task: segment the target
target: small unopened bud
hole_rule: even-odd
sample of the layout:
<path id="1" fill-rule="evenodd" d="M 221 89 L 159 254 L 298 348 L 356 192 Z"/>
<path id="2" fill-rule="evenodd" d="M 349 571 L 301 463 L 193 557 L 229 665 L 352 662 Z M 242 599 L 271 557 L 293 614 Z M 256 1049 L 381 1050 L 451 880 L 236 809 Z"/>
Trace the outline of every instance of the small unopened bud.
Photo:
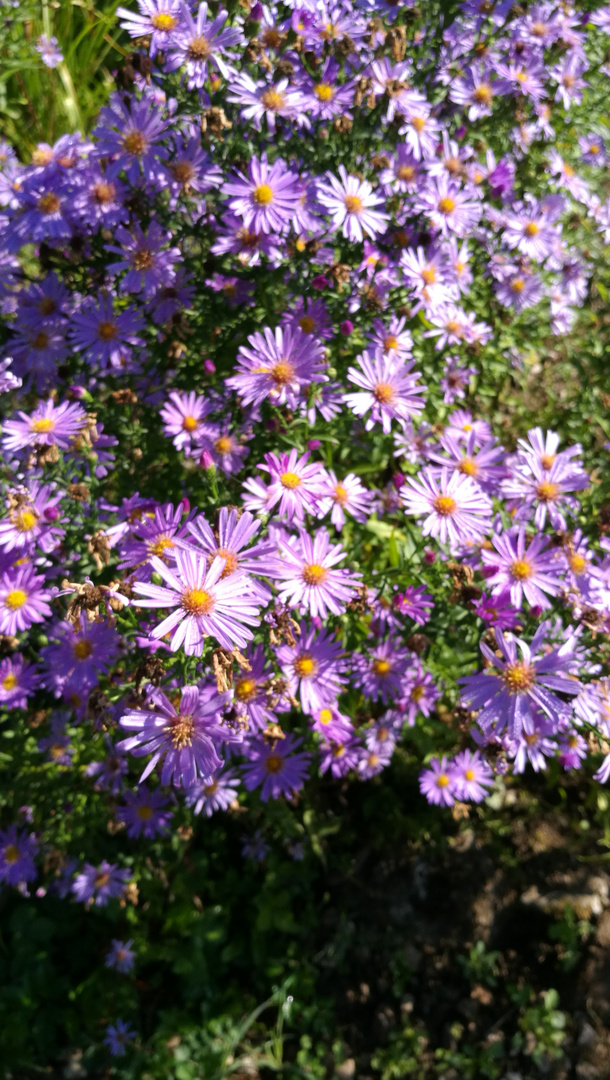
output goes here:
<path id="1" fill-rule="evenodd" d="M 216 369 L 214 364 L 212 360 L 208 358 L 204 360 L 203 364 L 204 370 L 208 375 L 214 374 Z"/>
<path id="2" fill-rule="evenodd" d="M 252 21 L 260 22 L 263 16 L 263 8 L 261 3 L 257 1 L 257 2 L 253 4 L 249 14 L 249 19 Z"/>
<path id="3" fill-rule="evenodd" d="M 307 449 L 311 451 L 319 449 L 323 443 L 317 439 L 312 439 L 307 442 Z"/>
<path id="4" fill-rule="evenodd" d="M 216 467 L 212 455 L 207 449 L 204 449 L 201 455 L 199 464 L 206 472 L 216 473 Z"/>
<path id="5" fill-rule="evenodd" d="M 347 336 L 351 335 L 354 329 L 354 325 L 352 321 L 347 319 L 340 323 L 340 331 L 342 335 Z"/>
<path id="6" fill-rule="evenodd" d="M 395 489 L 399 490 L 402 486 L 404 484 L 405 478 L 403 474 L 398 472 L 393 475 L 392 479 Z"/>
<path id="7" fill-rule="evenodd" d="M 183 516 L 189 514 L 190 510 L 190 503 L 189 499 L 185 496 L 181 501 L 182 508 L 182 512 Z"/>
<path id="8" fill-rule="evenodd" d="M 425 564 L 432 565 L 436 560 L 436 555 L 434 551 L 427 549 L 424 553 L 423 560 Z"/>
<path id="9" fill-rule="evenodd" d="M 45 509 L 44 513 L 44 517 L 46 521 L 52 522 L 56 521 L 60 517 L 60 513 L 59 509 L 55 506 L 50 506 Z"/>

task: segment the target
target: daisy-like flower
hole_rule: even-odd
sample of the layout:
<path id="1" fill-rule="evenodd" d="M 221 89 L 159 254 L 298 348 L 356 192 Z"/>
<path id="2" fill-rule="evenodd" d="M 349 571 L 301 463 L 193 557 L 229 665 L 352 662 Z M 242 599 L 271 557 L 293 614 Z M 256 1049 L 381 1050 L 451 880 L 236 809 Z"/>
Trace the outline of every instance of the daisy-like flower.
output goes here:
<path id="1" fill-rule="evenodd" d="M 184 547 L 188 546 L 197 552 L 205 554 L 210 565 L 216 557 L 226 560 L 220 581 L 241 572 L 250 575 L 263 575 L 272 574 L 276 565 L 276 547 L 270 540 L 260 540 L 256 544 L 251 543 L 262 524 L 248 511 L 240 512 L 234 508 L 221 507 L 218 515 L 214 532 L 203 515 L 199 515 L 187 525 L 192 541 L 182 541 L 179 546 Z M 266 587 L 250 578 L 242 579 L 242 588 L 255 593 L 264 604 L 272 596 Z"/>
<path id="2" fill-rule="evenodd" d="M 0 578 L 0 633 L 11 636 L 26 630 L 33 624 L 42 622 L 51 615 L 51 610 L 47 601 L 51 599 L 52 593 L 44 587 L 45 575 L 37 575 L 34 566 L 28 564 L 6 571 Z"/>
<path id="3" fill-rule="evenodd" d="M 488 583 L 494 595 L 509 592 L 512 605 L 517 609 L 521 608 L 523 596 L 532 607 L 536 605 L 544 609 L 551 606 L 546 594 L 557 596 L 562 588 L 559 575 L 563 569 L 563 561 L 556 549 L 548 550 L 549 540 L 542 536 L 535 536 L 527 547 L 524 527 L 497 534 L 492 534 L 490 539 L 496 551 L 483 549 L 481 553 Z"/>
<path id="4" fill-rule="evenodd" d="M 87 419 L 87 414 L 80 404 L 64 402 L 58 406 L 50 399 L 45 402 L 41 402 L 31 415 L 20 411 L 17 419 L 5 421 L 2 426 L 2 441 L 5 452 L 13 452 L 34 445 L 56 445 L 63 449 L 68 448 L 70 442 L 83 427 Z"/>
<path id="5" fill-rule="evenodd" d="M 181 1 L 180 8 L 181 22 L 171 36 L 165 68 L 169 72 L 186 65 L 188 89 L 202 89 L 211 73 L 212 66 L 217 67 L 224 79 L 230 78 L 231 70 L 222 55 L 243 42 L 242 32 L 234 28 L 223 28 L 229 14 L 221 9 L 212 21 L 207 18 L 208 9 L 207 1 L 199 4 L 196 20 L 192 16 L 188 5 Z"/>
<path id="6" fill-rule="evenodd" d="M 409 688 L 407 693 L 399 702 L 397 707 L 410 727 L 414 726 L 417 715 L 421 712 L 425 717 L 429 716 L 435 703 L 439 699 L 440 693 L 429 672 L 424 671 L 420 661 L 416 660 L 414 666 L 408 673 L 407 684 Z"/>
<path id="7" fill-rule="evenodd" d="M 114 238 L 123 246 L 107 245 L 105 249 L 120 256 L 119 260 L 108 265 L 107 269 L 110 274 L 117 274 L 124 270 L 128 272 L 119 284 L 119 292 L 124 293 L 141 293 L 145 300 L 151 300 L 160 289 L 174 282 L 176 274 L 174 264 L 183 257 L 178 246 L 163 250 L 172 237 L 172 232 L 164 230 L 153 218 L 145 234 L 138 223 L 133 224 L 133 234 L 120 225 L 114 232 Z"/>
<path id="8" fill-rule="evenodd" d="M 82 870 L 74 879 L 71 890 L 77 901 L 88 905 L 105 906 L 111 898 L 123 897 L 128 882 L 131 877 L 130 869 L 121 869 L 115 864 L 102 860 L 98 868 L 86 862 Z"/>
<path id="9" fill-rule="evenodd" d="M 280 516 L 287 518 L 288 522 L 303 522 L 306 512 L 315 514 L 318 508 L 322 485 L 325 475 L 322 465 L 317 462 L 308 463 L 309 451 L 300 457 L 294 448 L 288 453 L 277 455 L 273 453 L 265 453 L 265 464 L 258 467 L 269 473 L 270 481 L 267 491 L 266 509 L 270 510 L 279 503 L 278 509 Z"/>
<path id="10" fill-rule="evenodd" d="M 431 595 L 425 592 L 425 586 L 408 585 L 403 592 L 394 595 L 392 605 L 400 614 L 408 616 L 419 625 L 423 625 L 429 620 L 431 612 L 435 605 Z"/>
<path id="11" fill-rule="evenodd" d="M 249 762 L 243 766 L 243 777 L 246 788 L 250 791 L 262 785 L 260 795 L 261 801 L 267 801 L 270 797 L 276 799 L 281 795 L 292 795 L 301 788 L 305 779 L 310 756 L 308 752 L 293 753 L 301 744 L 303 740 L 289 734 L 274 744 L 270 744 L 259 738 L 252 740 L 248 747 Z"/>
<path id="12" fill-rule="evenodd" d="M 359 368 L 348 368 L 348 380 L 362 388 L 358 391 L 346 393 L 344 397 L 345 402 L 357 416 L 361 417 L 370 412 L 365 423 L 365 430 L 371 430 L 376 423 L 381 423 L 384 432 L 389 434 L 393 418 L 403 425 L 410 417 L 419 416 L 424 406 L 423 395 L 425 387 L 418 385 L 419 372 L 412 372 L 413 361 L 402 363 L 393 358 L 391 354 L 385 355 L 378 350 L 372 359 L 365 350 L 358 359 Z"/>
<path id="13" fill-rule="evenodd" d="M 237 105 L 241 105 L 240 115 L 243 121 L 252 121 L 255 128 L 260 132 L 263 118 L 270 133 L 276 131 L 276 117 L 293 120 L 298 124 L 303 118 L 303 99 L 301 91 L 290 85 L 288 78 L 270 84 L 260 80 L 255 81 L 245 72 L 240 72 L 231 82 L 227 100 Z"/>
<path id="14" fill-rule="evenodd" d="M 416 295 L 426 307 L 437 306 L 449 301 L 451 294 L 447 278 L 447 265 L 440 249 L 429 249 L 425 251 L 421 246 L 416 249 L 409 248 L 401 253 L 400 265 L 403 276 L 407 285 L 414 290 Z"/>
<path id="15" fill-rule="evenodd" d="M 423 468 L 416 478 L 408 477 L 400 493 L 406 512 L 424 518 L 421 526 L 422 535 L 436 537 L 444 544 L 448 543 L 452 549 L 462 543 L 476 541 L 489 530 L 491 525 L 492 507 L 490 500 L 470 477 L 443 468 L 439 477 L 432 468 Z"/>
<path id="16" fill-rule="evenodd" d="M 148 579 L 150 575 L 150 558 L 156 556 L 167 562 L 172 561 L 175 550 L 181 538 L 185 536 L 188 517 L 183 524 L 184 508 L 181 503 L 176 507 L 170 503 L 156 506 L 152 517 L 147 515 L 142 519 L 134 523 L 130 533 L 121 545 L 119 569 L 134 569 L 136 577 Z"/>
<path id="17" fill-rule="evenodd" d="M 331 515 L 331 521 L 337 530 L 341 531 L 345 522 L 347 514 L 353 517 L 356 521 L 365 522 L 372 512 L 373 493 L 367 490 L 360 479 L 352 472 L 339 481 L 332 470 L 327 470 L 326 479 L 321 486 L 318 513 L 321 519 L 330 511 Z"/>
<path id="18" fill-rule="evenodd" d="M 347 173 L 344 166 L 339 165 L 339 179 L 329 172 L 325 181 L 319 181 L 317 185 L 317 196 L 321 204 L 331 213 L 334 230 L 341 228 L 344 237 L 353 241 L 362 242 L 365 232 L 372 236 L 385 230 L 389 215 L 374 208 L 384 204 L 383 198 L 375 195 L 369 182 Z"/>
<path id="19" fill-rule="evenodd" d="M 75 350 L 82 351 L 90 364 L 100 363 L 104 367 L 122 369 L 130 358 L 134 347 L 144 346 L 144 340 L 139 336 L 144 328 L 144 321 L 141 314 L 133 308 L 115 312 L 112 298 L 107 294 L 102 294 L 97 301 L 90 301 L 72 315 L 70 326 L 70 336 Z"/>
<path id="20" fill-rule="evenodd" d="M 226 380 L 227 387 L 236 391 L 244 405 L 259 404 L 268 399 L 275 405 L 288 405 L 293 409 L 311 384 L 325 381 L 324 371 L 327 366 L 323 347 L 312 335 L 305 333 L 298 327 L 278 327 L 273 331 L 266 326 L 262 332 L 257 332 L 249 337 L 247 346 L 241 346 L 238 353 L 236 374 Z"/>
<path id="21" fill-rule="evenodd" d="M 172 632 L 170 647 L 175 653 L 182 645 L 187 655 L 201 656 L 205 639 L 212 636 L 226 649 L 243 648 L 253 636 L 249 627 L 258 625 L 260 601 L 243 574 L 236 573 L 222 580 L 226 559 L 215 558 L 210 567 L 206 568 L 206 558 L 191 551 L 178 549 L 175 554 L 176 564 L 171 568 L 155 555 L 151 559 L 151 566 L 162 578 L 166 584 L 162 586 L 137 581 L 133 589 L 138 597 L 138 606 L 142 607 L 175 609 L 152 631 L 152 637 L 157 640 Z"/>
<path id="22" fill-rule="evenodd" d="M 276 673 L 268 667 L 263 647 L 259 645 L 253 651 L 249 649 L 245 656 L 250 665 L 250 669 L 242 671 L 234 681 L 233 687 L 234 697 L 233 704 L 237 712 L 246 717 L 249 727 L 255 730 L 262 730 L 270 723 L 275 722 L 275 716 L 271 709 L 274 702 L 270 681 Z"/>
<path id="23" fill-rule="evenodd" d="M 35 691 L 38 686 L 40 679 L 35 666 L 26 662 L 20 652 L 15 654 L 0 661 L 0 706 L 6 709 L 27 707 L 27 698 Z"/>
<path id="24" fill-rule="evenodd" d="M 506 728 L 509 739 L 518 739 L 521 735 L 526 719 L 533 720 L 535 711 L 540 710 L 556 725 L 571 717 L 571 706 L 558 697 L 553 690 L 569 697 L 577 696 L 582 688 L 579 681 L 573 676 L 575 639 L 572 635 L 558 648 L 549 649 L 545 641 L 551 625 L 544 621 L 538 628 L 530 644 L 512 635 L 505 637 L 501 630 L 495 628 L 495 636 L 501 658 L 484 642 L 480 643 L 481 651 L 491 666 L 487 672 L 458 679 L 462 687 L 462 702 L 468 707 L 481 710 L 476 721 L 488 738 L 492 731 L 498 736 Z M 492 668 L 499 669 L 499 673 L 492 673 Z"/>
<path id="25" fill-rule="evenodd" d="M 413 209 L 426 215 L 434 227 L 444 235 L 451 234 L 462 236 L 471 231 L 478 221 L 481 214 L 480 203 L 470 198 L 449 176 L 443 174 L 430 181 L 429 186 L 417 193 Z"/>
<path id="26" fill-rule="evenodd" d="M 16 885 L 33 880 L 37 875 L 34 859 L 38 849 L 38 844 L 34 836 L 23 831 L 19 832 L 16 826 L 12 825 L 6 831 L 0 832 L 0 882 L 4 882 L 9 885 Z"/>
<path id="27" fill-rule="evenodd" d="M 191 391 L 187 393 L 175 390 L 170 392 L 169 399 L 162 408 L 160 414 L 164 424 L 164 435 L 172 437 L 174 446 L 185 453 L 186 457 L 190 456 L 195 446 L 199 445 L 203 437 L 215 438 L 218 432 L 218 425 L 205 421 L 205 417 L 214 410 L 214 403 Z"/>
<path id="28" fill-rule="evenodd" d="M 323 631 L 317 633 L 314 627 L 307 628 L 305 624 L 301 624 L 301 632 L 294 646 L 282 645 L 275 651 L 284 676 L 288 679 L 288 689 L 291 696 L 295 697 L 300 687 L 300 699 L 304 713 L 315 714 L 324 707 L 332 704 L 345 687 L 345 677 L 346 663 L 341 647 L 335 638 Z"/>
<path id="29" fill-rule="evenodd" d="M 94 131 L 95 141 L 93 151 L 93 157 L 107 159 L 106 176 L 112 181 L 124 170 L 129 182 L 136 187 L 141 182 L 142 173 L 146 179 L 155 179 L 160 168 L 159 161 L 167 159 L 168 151 L 161 141 L 168 124 L 162 117 L 161 111 L 151 97 L 146 97 L 139 101 L 132 95 L 129 106 L 125 104 L 121 96 L 117 93 L 112 95 L 108 106 L 101 109 L 99 126 Z"/>
<path id="30" fill-rule="evenodd" d="M 198 776 L 208 777 L 221 767 L 222 762 L 217 752 L 221 737 L 219 726 L 222 708 L 230 701 L 230 693 L 215 694 L 211 697 L 202 694 L 197 686 L 181 687 L 180 705 L 177 709 L 160 689 L 154 689 L 149 693 L 148 710 L 133 710 L 121 716 L 120 725 L 124 730 L 136 732 L 116 745 L 118 750 L 129 752 L 138 757 L 152 755 L 140 778 L 141 783 L 150 775 L 158 763 L 162 763 L 161 782 L 164 786 L 173 782 L 174 786 L 192 787 Z"/>
<path id="31" fill-rule="evenodd" d="M 590 483 L 589 477 L 577 463 L 566 460 L 558 456 L 549 469 L 545 469 L 539 460 L 532 458 L 524 465 L 517 464 L 511 471 L 509 477 L 501 482 L 501 493 L 507 500 L 507 510 L 516 512 L 516 520 L 528 520 L 533 514 L 536 527 L 542 530 L 548 513 L 553 528 L 564 531 L 567 527 L 565 512 L 575 513 L 578 508 L 578 501 L 570 492 L 586 489 Z"/>
<path id="32" fill-rule="evenodd" d="M 54 549 L 63 535 L 63 530 L 54 526 L 59 518 L 58 504 L 64 496 L 64 492 L 56 492 L 53 485 L 42 485 L 37 481 L 32 481 L 28 487 L 9 490 L 7 501 L 9 508 L 8 516 L 0 520 L 0 547 L 9 552 L 15 550 L 29 549 L 34 542 L 45 554 Z"/>
<path id="33" fill-rule="evenodd" d="M 233 769 L 229 769 L 222 772 L 218 772 L 209 777 L 196 781 L 194 785 L 186 790 L 185 795 L 186 805 L 192 808 L 194 814 L 205 813 L 208 818 L 217 810 L 226 810 L 235 803 L 240 782 Z"/>
<path id="34" fill-rule="evenodd" d="M 172 40 L 174 32 L 180 25 L 181 16 L 179 0 L 137 0 L 141 12 L 135 13 L 123 7 L 116 8 L 116 17 L 122 20 L 121 29 L 126 31 L 132 38 L 149 37 L 150 41 L 149 52 L 152 59 L 159 52 L 166 52 Z"/>
<path id="35" fill-rule="evenodd" d="M 341 736 L 336 738 L 331 736 L 330 740 L 320 746 L 320 775 L 329 771 L 334 778 L 344 777 L 353 769 L 358 768 L 362 746 L 361 741 L 348 730 Z"/>
<path id="36" fill-rule="evenodd" d="M 287 230 L 296 211 L 301 197 L 301 190 L 298 176 L 289 170 L 281 159 L 276 160 L 272 165 L 268 164 L 267 158 L 264 153 L 260 159 L 253 156 L 249 161 L 247 178 L 241 171 L 233 174 L 237 178 L 224 183 L 223 194 L 230 196 L 229 209 L 243 220 L 245 226 L 254 233 L 277 234 Z"/>
<path id="37" fill-rule="evenodd" d="M 349 738 L 353 732 L 353 728 L 350 719 L 343 715 L 335 703 L 331 703 L 317 711 L 310 717 L 312 730 L 321 735 L 326 740 L 336 740 L 340 741 L 345 738 Z"/>
<path id="38" fill-rule="evenodd" d="M 399 695 L 405 683 L 407 671 L 412 660 L 412 654 L 407 652 L 398 640 L 390 637 L 378 645 L 369 656 L 358 654 L 352 660 L 352 680 L 356 686 L 360 688 L 365 696 L 373 700 L 389 701 Z"/>
<path id="39" fill-rule="evenodd" d="M 407 318 L 394 316 L 387 325 L 378 319 L 373 319 L 372 331 L 368 336 L 367 340 L 375 354 L 379 351 L 397 361 L 406 362 L 412 355 L 413 339 L 409 330 L 405 328 Z"/>
<path id="40" fill-rule="evenodd" d="M 134 838 L 142 836 L 148 839 L 153 839 L 158 835 L 167 832 L 173 813 L 165 809 L 168 804 L 167 800 L 159 790 L 151 791 L 143 785 L 137 792 L 127 791 L 123 796 L 125 805 L 117 808 L 116 817 L 119 822 L 124 822 L 127 826 L 127 837 Z"/>
<path id="41" fill-rule="evenodd" d="M 473 751 L 467 749 L 457 754 L 451 763 L 449 771 L 456 788 L 457 797 L 463 801 L 481 802 L 489 793 L 488 789 L 493 785 L 493 773 L 491 768 L 479 751 Z"/>
<path id="42" fill-rule="evenodd" d="M 108 1048 L 113 1057 L 125 1057 L 127 1044 L 131 1042 L 135 1039 L 137 1033 L 128 1023 L 117 1017 L 116 1023 L 108 1025 L 103 1042 Z"/>
<path id="43" fill-rule="evenodd" d="M 46 34 L 42 34 L 36 42 L 36 49 L 41 56 L 43 63 L 48 67 L 52 69 L 62 62 L 64 58 L 57 38 L 53 36 L 49 38 Z"/>
<path id="44" fill-rule="evenodd" d="M 437 462 L 443 467 L 452 467 L 462 475 L 470 477 L 488 494 L 496 494 L 500 482 L 507 474 L 502 462 L 505 455 L 504 448 L 496 444 L 495 439 L 491 439 L 477 447 L 477 435 L 472 429 L 466 438 L 445 432 L 438 442 L 444 453 L 432 447 L 427 456 L 429 460 Z"/>
<path id="45" fill-rule="evenodd" d="M 111 943 L 111 947 L 105 958 L 105 966 L 113 969 L 122 974 L 129 974 L 133 969 L 135 961 L 135 953 L 132 948 L 134 943 L 132 938 L 125 942 L 113 938 Z"/>
<path id="46" fill-rule="evenodd" d="M 336 567 L 347 555 L 340 543 L 332 545 L 326 529 L 318 529 L 313 538 L 304 529 L 300 528 L 292 546 L 282 544 L 276 577 L 282 582 L 278 585 L 280 602 L 292 607 L 299 607 L 303 613 L 307 612 L 314 617 L 326 618 L 327 614 L 341 614 L 354 595 L 359 584 L 360 574 Z"/>
<path id="47" fill-rule="evenodd" d="M 440 759 L 435 758 L 430 761 L 429 768 L 420 773 L 419 782 L 421 793 L 425 795 L 430 804 L 449 807 L 453 805 L 458 791 L 458 785 L 446 756 Z"/>
<path id="48" fill-rule="evenodd" d="M 491 115 L 495 93 L 495 87 L 490 70 L 473 66 L 469 66 L 465 68 L 463 76 L 453 80 L 449 86 L 449 97 L 454 102 L 468 108 L 468 120 L 473 121 L 485 116 Z"/>

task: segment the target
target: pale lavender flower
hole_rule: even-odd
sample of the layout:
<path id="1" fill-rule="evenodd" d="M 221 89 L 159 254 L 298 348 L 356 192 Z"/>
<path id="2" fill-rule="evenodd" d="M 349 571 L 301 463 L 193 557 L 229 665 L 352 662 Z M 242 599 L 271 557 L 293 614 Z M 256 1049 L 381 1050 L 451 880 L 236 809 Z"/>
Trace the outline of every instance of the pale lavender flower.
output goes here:
<path id="1" fill-rule="evenodd" d="M 288 690 L 291 696 L 295 698 L 300 687 L 301 705 L 305 713 L 314 714 L 324 707 L 330 706 L 345 687 L 346 661 L 341 647 L 337 640 L 322 630 L 317 634 L 314 626 L 309 628 L 302 622 L 299 635 L 294 646 L 282 645 L 277 648 L 276 653 L 283 675 L 288 680 Z"/>
<path id="2" fill-rule="evenodd" d="M 419 778 L 420 792 L 426 796 L 429 803 L 435 805 L 452 806 L 458 793 L 458 783 L 451 770 L 451 766 L 445 755 L 440 759 L 434 758 L 429 762 L 429 767 L 420 774 Z"/>
<path id="3" fill-rule="evenodd" d="M 87 414 L 80 404 L 65 402 L 56 407 L 54 400 L 50 399 L 45 402 L 41 402 L 31 415 L 21 411 L 17 414 L 19 419 L 5 420 L 2 426 L 2 439 L 4 450 L 11 453 L 33 445 L 56 445 L 62 449 L 66 449 L 72 440 L 86 423 Z"/>
<path id="4" fill-rule="evenodd" d="M 348 173 L 343 165 L 339 165 L 339 179 L 331 173 L 327 174 L 326 180 L 317 182 L 317 196 L 321 204 L 328 210 L 332 217 L 333 228 L 337 230 L 341 227 L 342 235 L 347 239 L 358 242 L 363 240 L 365 231 L 372 236 L 385 230 L 385 224 L 389 219 L 388 215 L 375 208 L 383 204 L 383 199 L 373 194 L 371 183 Z"/>
<path id="5" fill-rule="evenodd" d="M 347 514 L 353 517 L 356 521 L 363 522 L 367 520 L 372 510 L 373 494 L 365 488 L 361 481 L 354 473 L 350 473 L 339 482 L 333 470 L 327 470 L 326 478 L 321 487 L 318 514 L 321 519 L 330 511 L 331 515 L 331 521 L 339 532 L 343 529 Z"/>
<path id="6" fill-rule="evenodd" d="M 149 51 L 152 59 L 160 52 L 166 52 L 171 43 L 174 32 L 179 26 L 181 17 L 179 0 L 138 0 L 139 14 L 122 7 L 117 8 L 116 17 L 122 20 L 121 29 L 125 31 L 133 38 L 149 37 L 150 41 Z"/>
<path id="7" fill-rule="evenodd" d="M 492 769 L 479 751 L 466 749 L 456 755 L 449 767 L 452 779 L 456 787 L 456 793 L 458 798 L 463 801 L 482 802 L 488 795 L 493 782 L 493 776 Z"/>
<path id="8" fill-rule="evenodd" d="M 88 905 L 105 906 L 110 899 L 124 896 L 127 884 L 131 877 L 130 869 L 121 869 L 115 864 L 102 860 L 98 868 L 88 863 L 84 864 L 82 870 L 74 879 L 71 890 L 77 901 Z"/>
<path id="9" fill-rule="evenodd" d="M 135 954 L 132 948 L 133 944 L 133 939 L 123 942 L 117 939 L 113 939 L 111 943 L 111 947 L 105 958 L 105 966 L 113 969 L 122 974 L 129 974 L 133 969 L 135 961 Z"/>
<path id="10" fill-rule="evenodd" d="M 350 570 L 335 568 L 347 555 L 340 543 L 332 545 L 326 529 L 318 529 L 313 538 L 303 529 L 299 527 L 298 536 L 291 545 L 285 544 L 280 545 L 280 558 L 276 575 L 280 582 L 278 587 L 280 601 L 294 607 L 298 606 L 302 612 L 324 619 L 328 613 L 340 615 L 352 599 L 359 583 L 360 575 Z"/>
<path id="11" fill-rule="evenodd" d="M 247 750 L 249 761 L 243 767 L 244 786 L 250 791 L 261 785 L 260 799 L 266 802 L 270 797 L 276 799 L 281 795 L 291 796 L 303 786 L 310 757 L 308 752 L 294 753 L 303 741 L 289 734 L 271 745 L 261 738 L 256 738 L 251 741 Z"/>
<path id="12" fill-rule="evenodd" d="M 325 381 L 324 371 L 327 366 L 322 345 L 311 335 L 304 333 L 300 328 L 278 327 L 273 331 L 266 326 L 262 333 L 256 332 L 248 338 L 248 345 L 239 347 L 236 374 L 226 380 L 226 386 L 236 391 L 244 404 L 259 404 L 266 400 L 278 405 L 288 404 L 293 409 L 300 398 L 304 397 L 307 389 L 311 384 Z"/>
<path id="13" fill-rule="evenodd" d="M 192 807 L 194 815 L 203 812 L 208 817 L 218 810 L 226 810 L 236 802 L 240 782 L 233 769 L 229 769 L 222 772 L 218 772 L 208 778 L 197 780 L 185 793 L 185 801 L 187 806 Z"/>
<path id="14" fill-rule="evenodd" d="M 306 512 L 317 513 L 322 485 L 325 475 L 322 465 L 318 462 L 309 462 L 309 451 L 299 457 L 297 451 L 294 449 L 289 452 L 278 455 L 271 453 L 265 454 L 265 464 L 259 467 L 269 474 L 270 481 L 267 491 L 266 509 L 270 510 L 279 502 L 278 513 L 289 521 L 303 522 Z"/>
<path id="15" fill-rule="evenodd" d="M 563 560 L 555 547 L 548 551 L 549 539 L 542 536 L 535 536 L 526 548 L 525 527 L 491 535 L 491 542 L 495 550 L 482 549 L 481 553 L 487 581 L 494 595 L 509 593 L 511 602 L 515 609 L 520 609 L 524 597 L 530 606 L 537 606 L 543 609 L 551 606 L 546 594 L 557 597 L 561 588 L 560 572 L 563 568 Z"/>
<path id="16" fill-rule="evenodd" d="M 42 622 L 52 614 L 48 602 L 52 596 L 51 592 L 44 588 L 45 576 L 36 574 L 34 565 L 26 564 L 4 572 L 0 578 L 0 634 L 12 636 L 28 629 L 31 625 Z"/>
<path id="17" fill-rule="evenodd" d="M 56 67 L 62 62 L 64 58 L 57 38 L 53 36 L 49 37 L 43 33 L 38 39 L 36 43 L 36 49 L 39 53 L 45 66 L 52 69 Z"/>
<path id="18" fill-rule="evenodd" d="M 254 233 L 273 234 L 280 234 L 286 231 L 297 208 L 301 195 L 298 176 L 287 168 L 284 162 L 279 158 L 270 166 L 264 153 L 260 159 L 252 157 L 249 162 L 247 178 L 241 171 L 233 175 L 237 178 L 224 183 L 223 194 L 230 196 L 229 209 L 241 219 L 246 227 Z"/>
<path id="19" fill-rule="evenodd" d="M 492 509 L 490 500 L 470 477 L 443 468 L 439 477 L 431 468 L 423 468 L 416 478 L 408 478 L 400 492 L 407 513 L 423 517 L 422 535 L 438 537 L 441 543 L 455 547 L 461 543 L 476 541 L 490 529 Z"/>
<path id="20" fill-rule="evenodd" d="M 241 31 L 235 28 L 223 28 L 229 14 L 221 8 L 211 22 L 207 17 L 208 9 L 207 2 L 200 3 L 195 20 L 187 4 L 181 1 L 180 8 L 180 23 L 171 36 L 165 67 L 166 71 L 173 71 L 185 64 L 186 68 L 188 89 L 202 90 L 214 64 L 226 80 L 230 78 L 232 70 L 222 55 L 232 48 L 242 43 L 243 37 Z"/>
<path id="21" fill-rule="evenodd" d="M 368 413 L 364 430 L 371 430 L 376 423 L 381 423 L 384 433 L 390 433 L 392 418 L 403 424 L 411 417 L 420 415 L 424 404 L 423 399 L 424 387 L 418 384 L 419 372 L 412 372 L 413 360 L 406 363 L 399 362 L 389 352 L 386 356 L 380 350 L 371 358 L 366 351 L 358 358 L 359 368 L 352 367 L 348 368 L 348 380 L 362 389 L 344 394 L 345 402 L 357 416 L 361 417 Z"/>
<path id="22" fill-rule="evenodd" d="M 127 827 L 127 837 L 134 838 L 142 836 L 153 840 L 156 836 L 167 832 L 173 813 L 166 810 L 167 800 L 159 790 L 151 791 L 143 785 L 137 792 L 128 791 L 123 794 L 125 806 L 119 806 L 116 811 L 117 821 L 125 823 Z"/>

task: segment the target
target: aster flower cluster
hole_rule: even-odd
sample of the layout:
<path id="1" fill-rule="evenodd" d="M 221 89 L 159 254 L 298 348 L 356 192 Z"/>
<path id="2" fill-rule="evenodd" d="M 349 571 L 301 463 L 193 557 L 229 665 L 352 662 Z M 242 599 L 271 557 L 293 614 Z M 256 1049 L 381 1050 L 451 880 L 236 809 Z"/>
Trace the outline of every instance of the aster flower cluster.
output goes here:
<path id="1" fill-rule="evenodd" d="M 89 854 L 88 839 L 61 854 L 60 815 L 26 791 L 0 825 L 0 882 L 69 898 L 90 910 L 136 902 L 139 869 L 150 846 L 181 842 L 193 825 L 280 799 L 297 815 L 299 800 L 318 779 L 378 783 L 398 747 L 421 768 L 421 793 L 435 806 L 484 801 L 493 784 L 556 759 L 563 770 L 590 767 L 602 783 L 610 777 L 610 698 L 602 636 L 610 631 L 610 543 L 603 485 L 608 455 L 575 423 L 524 420 L 512 403 L 546 353 L 565 364 L 594 284 L 602 298 L 610 219 L 606 188 L 608 128 L 585 108 L 588 83 L 608 76 L 599 70 L 610 19 L 601 7 L 587 23 L 566 4 L 461 3 L 457 18 L 430 37 L 412 4 L 262 5 L 231 11 L 172 0 L 141 0 L 116 14 L 142 62 L 124 71 L 88 139 L 76 133 L 36 147 L 28 165 L 0 154 L 0 243 L 2 511 L 0 518 L 0 725 L 24 714 L 22 754 L 66 785 L 85 783 L 87 805 L 104 817 L 109 846 Z M 128 977 L 138 960 L 128 931 L 108 944 L 106 967 Z M 243 840 L 244 854 L 263 861 L 270 847 L 263 819 Z M 136 1036 L 127 1021 L 115 1020 L 104 1042 L 118 1057 Z M 56 41 L 39 41 L 43 62 L 62 63 Z"/>

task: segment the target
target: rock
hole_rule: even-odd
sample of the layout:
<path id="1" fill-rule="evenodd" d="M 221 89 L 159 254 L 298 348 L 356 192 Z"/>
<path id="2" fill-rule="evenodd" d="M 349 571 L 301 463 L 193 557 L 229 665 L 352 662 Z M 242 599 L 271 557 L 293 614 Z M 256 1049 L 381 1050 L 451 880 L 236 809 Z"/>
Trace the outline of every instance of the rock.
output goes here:
<path id="1" fill-rule="evenodd" d="M 349 1058 L 335 1067 L 335 1075 L 341 1079 L 339 1080 L 350 1080 L 355 1074 L 356 1064 L 354 1058 Z"/>
<path id="2" fill-rule="evenodd" d="M 592 916 L 601 915 L 608 904 L 610 892 L 610 883 L 607 875 L 598 874 L 579 879 L 579 875 L 564 875 L 564 880 L 559 882 L 557 888 L 552 888 L 542 893 L 537 885 L 533 885 L 520 897 L 523 904 L 535 906 L 548 916 L 561 917 L 568 907 L 572 908 L 577 917 L 581 919 L 588 919 Z"/>

